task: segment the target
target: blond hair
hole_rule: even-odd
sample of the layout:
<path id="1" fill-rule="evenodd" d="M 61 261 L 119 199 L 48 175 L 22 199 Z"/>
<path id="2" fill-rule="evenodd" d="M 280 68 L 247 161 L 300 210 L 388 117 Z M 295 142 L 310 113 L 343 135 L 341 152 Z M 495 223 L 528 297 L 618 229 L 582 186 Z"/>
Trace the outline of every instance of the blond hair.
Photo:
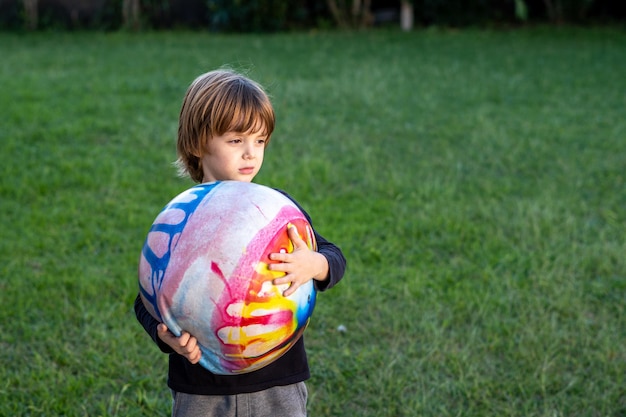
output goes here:
<path id="1" fill-rule="evenodd" d="M 266 137 L 266 145 L 268 144 L 275 125 L 274 111 L 268 95 L 258 83 L 238 73 L 224 68 L 203 74 L 196 78 L 189 87 L 184 97 L 180 113 L 177 146 L 178 157 L 176 164 L 181 175 L 189 175 L 195 182 L 202 182 L 203 176 L 201 160 L 209 140 L 216 136 L 220 136 L 228 132 L 251 133 L 262 132 Z"/>

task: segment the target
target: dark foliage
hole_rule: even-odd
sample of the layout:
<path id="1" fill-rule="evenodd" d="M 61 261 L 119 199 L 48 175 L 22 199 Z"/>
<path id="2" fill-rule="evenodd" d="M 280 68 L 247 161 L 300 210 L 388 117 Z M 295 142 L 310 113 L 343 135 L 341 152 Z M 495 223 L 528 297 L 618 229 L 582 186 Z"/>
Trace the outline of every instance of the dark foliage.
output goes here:
<path id="1" fill-rule="evenodd" d="M 141 26 L 145 29 L 208 29 L 221 32 L 270 32 L 334 27 L 335 23 L 332 19 L 326 0 L 141 0 Z M 527 10 L 527 17 L 522 21 L 515 13 L 516 0 L 413 0 L 414 20 L 417 27 L 438 26 L 455 27 L 504 25 L 530 23 L 566 23 L 573 24 L 622 23 L 626 21 L 626 2 L 613 0 L 522 0 Z M 122 12 L 123 0 L 39 0 L 37 10 L 37 28 L 42 29 L 58 29 L 62 30 L 81 29 L 116 30 L 124 27 Z M 22 0 L 0 0 L 0 30 L 20 30 L 26 27 L 26 16 Z M 397 25 L 399 21 L 400 0 L 371 0 L 372 25 Z"/>

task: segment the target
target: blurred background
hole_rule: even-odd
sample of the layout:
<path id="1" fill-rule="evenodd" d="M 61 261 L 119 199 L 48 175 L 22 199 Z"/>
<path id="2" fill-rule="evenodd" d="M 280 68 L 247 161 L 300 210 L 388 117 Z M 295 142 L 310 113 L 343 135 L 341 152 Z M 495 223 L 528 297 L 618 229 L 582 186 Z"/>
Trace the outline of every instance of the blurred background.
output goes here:
<path id="1" fill-rule="evenodd" d="M 37 30 L 46 29 L 69 30 L 117 30 L 125 28 L 134 30 L 203 29 L 220 32 L 265 32 L 338 28 L 363 28 L 398 24 L 406 31 L 414 27 L 443 26 L 461 27 L 526 25 L 535 24 L 563 24 L 594 25 L 624 21 L 626 17 L 626 2 L 615 0 L 380 0 L 252 0 L 248 1 L 236 0 L 0 0 L 0 30 Z"/>

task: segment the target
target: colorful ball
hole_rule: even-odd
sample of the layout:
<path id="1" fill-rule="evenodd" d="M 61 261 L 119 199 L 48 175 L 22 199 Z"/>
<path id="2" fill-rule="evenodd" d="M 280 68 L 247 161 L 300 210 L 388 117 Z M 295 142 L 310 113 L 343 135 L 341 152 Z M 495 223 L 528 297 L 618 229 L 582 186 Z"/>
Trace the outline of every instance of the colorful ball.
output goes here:
<path id="1" fill-rule="evenodd" d="M 287 228 L 293 225 L 311 250 L 316 250 L 316 244 L 313 231 L 305 216 L 291 200 L 276 190 L 253 183 L 225 181 L 197 185 L 178 195 L 165 207 L 152 224 L 143 247 L 139 264 L 140 295 L 148 311 L 178 336 L 184 330 L 197 337 L 202 353 L 201 365 L 213 373 L 226 375 L 250 372 L 265 366 L 279 358 L 299 339 L 307 325 L 315 305 L 316 295 L 312 279 L 287 298 L 282 293 L 289 285 L 274 286 L 273 280 L 285 273 L 268 270 L 270 253 L 293 252 L 293 245 L 288 236 Z"/>

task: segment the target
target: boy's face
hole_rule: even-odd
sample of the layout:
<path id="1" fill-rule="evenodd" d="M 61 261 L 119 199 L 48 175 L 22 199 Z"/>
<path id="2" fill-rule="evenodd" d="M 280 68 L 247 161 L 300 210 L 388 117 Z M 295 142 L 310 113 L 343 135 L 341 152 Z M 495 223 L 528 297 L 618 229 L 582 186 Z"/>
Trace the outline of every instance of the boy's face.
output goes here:
<path id="1" fill-rule="evenodd" d="M 209 140 L 202 157 L 203 182 L 231 180 L 251 182 L 259 171 L 263 162 L 264 153 L 267 137 L 260 131 L 255 133 L 248 132 L 244 133 L 228 132 L 223 135 L 214 137 Z"/>

